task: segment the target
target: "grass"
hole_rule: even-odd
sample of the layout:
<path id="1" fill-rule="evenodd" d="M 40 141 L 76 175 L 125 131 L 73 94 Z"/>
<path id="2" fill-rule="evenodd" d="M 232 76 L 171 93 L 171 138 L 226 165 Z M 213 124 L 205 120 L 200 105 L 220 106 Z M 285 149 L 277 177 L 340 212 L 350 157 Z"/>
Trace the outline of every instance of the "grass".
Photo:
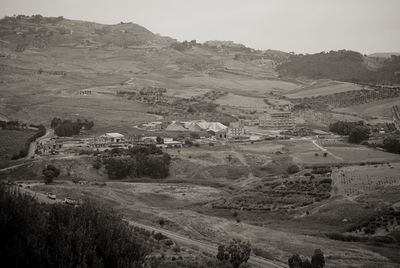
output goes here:
<path id="1" fill-rule="evenodd" d="M 31 137 L 36 133 L 35 131 L 27 130 L 0 130 L 0 161 L 6 161 L 10 160 L 13 155 L 19 153 L 21 149 L 23 149 L 27 140 Z"/>

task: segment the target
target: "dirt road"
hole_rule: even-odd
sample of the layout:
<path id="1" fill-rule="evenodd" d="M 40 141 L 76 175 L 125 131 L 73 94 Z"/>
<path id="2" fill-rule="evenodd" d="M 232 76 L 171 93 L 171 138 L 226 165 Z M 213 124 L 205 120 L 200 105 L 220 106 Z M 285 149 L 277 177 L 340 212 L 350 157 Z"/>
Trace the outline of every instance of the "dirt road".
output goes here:
<path id="1" fill-rule="evenodd" d="M 217 250 L 217 245 L 207 242 L 195 240 L 189 238 L 168 230 L 162 228 L 158 228 L 142 224 L 135 221 L 126 219 L 126 220 L 130 225 L 138 227 L 150 231 L 159 232 L 167 236 L 171 239 L 175 241 L 189 246 L 193 246 L 202 250 L 210 253 L 216 256 Z M 252 255 L 247 263 L 251 264 L 253 267 L 272 268 L 279 268 L 288 267 L 282 263 L 278 263 L 259 257 Z"/>
<path id="2" fill-rule="evenodd" d="M 26 155 L 25 159 L 30 159 L 34 156 L 37 146 L 38 143 L 43 140 L 52 137 L 54 133 L 55 132 L 51 129 L 46 128 L 46 134 L 41 137 L 32 142 L 31 142 L 27 156 Z"/>

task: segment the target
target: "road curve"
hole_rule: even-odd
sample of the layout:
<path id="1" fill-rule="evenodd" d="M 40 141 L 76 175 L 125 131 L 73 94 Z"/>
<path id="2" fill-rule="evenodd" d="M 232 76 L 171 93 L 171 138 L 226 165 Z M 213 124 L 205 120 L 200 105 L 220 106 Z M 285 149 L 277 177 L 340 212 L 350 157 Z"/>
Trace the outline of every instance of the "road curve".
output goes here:
<path id="1" fill-rule="evenodd" d="M 42 136 L 31 142 L 31 144 L 30 144 L 27 156 L 26 155 L 25 159 L 31 159 L 33 155 L 34 156 L 37 146 L 38 143 L 43 140 L 47 138 L 48 138 L 54 134 L 54 131 L 51 129 L 46 128 L 46 132 L 45 135 Z"/>
<path id="2" fill-rule="evenodd" d="M 132 220 L 125 219 L 130 225 L 134 226 L 150 231 L 159 232 L 167 236 L 171 239 L 177 242 L 191 246 L 194 246 L 202 250 L 216 255 L 217 251 L 217 245 L 207 242 L 195 240 L 165 229 L 161 228 L 154 227 L 142 224 Z M 282 263 L 278 263 L 259 257 L 252 255 L 249 260 L 248 263 L 254 267 L 271 268 L 282 268 L 287 266 Z"/>

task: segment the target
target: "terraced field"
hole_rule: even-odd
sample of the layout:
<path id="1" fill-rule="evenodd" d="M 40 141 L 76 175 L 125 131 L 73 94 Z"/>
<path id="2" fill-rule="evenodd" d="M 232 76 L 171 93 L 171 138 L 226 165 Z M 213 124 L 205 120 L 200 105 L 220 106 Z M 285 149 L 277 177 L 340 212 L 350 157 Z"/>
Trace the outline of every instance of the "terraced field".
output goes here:
<path id="1" fill-rule="evenodd" d="M 394 187 L 400 189 L 400 175 L 398 171 L 400 167 L 400 164 L 396 163 L 390 164 L 357 166 L 345 167 L 335 170 L 332 174 L 332 178 L 338 191 L 337 194 L 344 196 L 355 196 L 363 194 L 368 194 L 379 190 L 381 191 L 389 188 L 394 189 Z"/>

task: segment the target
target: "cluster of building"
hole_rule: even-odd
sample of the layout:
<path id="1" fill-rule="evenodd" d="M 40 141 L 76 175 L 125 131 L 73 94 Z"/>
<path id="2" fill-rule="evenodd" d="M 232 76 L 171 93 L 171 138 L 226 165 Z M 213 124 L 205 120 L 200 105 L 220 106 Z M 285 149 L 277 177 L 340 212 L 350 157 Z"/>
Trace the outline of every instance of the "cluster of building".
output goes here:
<path id="1" fill-rule="evenodd" d="M 165 131 L 183 131 L 198 132 L 203 131 L 211 133 L 213 133 L 217 139 L 227 139 L 228 127 L 219 122 L 208 122 L 204 120 L 191 120 L 193 121 L 188 121 L 182 122 L 174 121 L 166 127 Z"/>
<path id="2" fill-rule="evenodd" d="M 155 136 L 137 137 L 127 137 L 122 134 L 118 133 L 105 133 L 105 134 L 95 138 L 89 141 L 89 147 L 95 149 L 103 150 L 111 148 L 128 148 L 135 145 L 140 145 L 145 146 L 154 145 L 161 148 L 179 148 L 183 146 L 183 142 L 173 140 L 173 138 L 160 138 Z"/>

